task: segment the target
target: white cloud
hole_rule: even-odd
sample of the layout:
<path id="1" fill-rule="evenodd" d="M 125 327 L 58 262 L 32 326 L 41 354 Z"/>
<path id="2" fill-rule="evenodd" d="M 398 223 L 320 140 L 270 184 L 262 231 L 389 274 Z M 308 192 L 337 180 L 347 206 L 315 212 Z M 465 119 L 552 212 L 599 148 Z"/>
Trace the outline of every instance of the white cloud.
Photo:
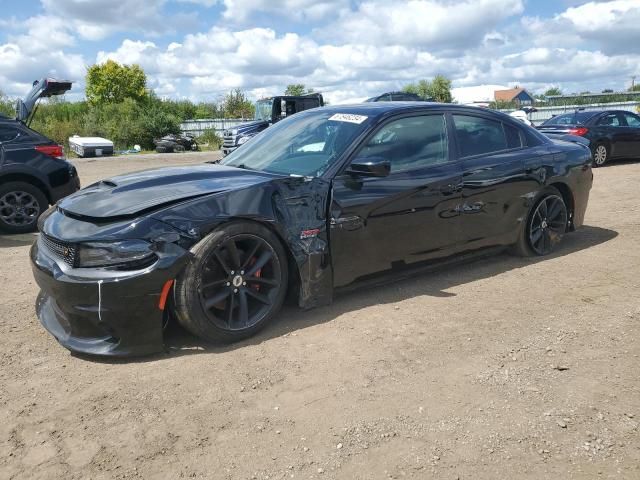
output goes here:
<path id="1" fill-rule="evenodd" d="M 476 45 L 503 20 L 523 12 L 523 0 L 465 0 L 454 2 L 448 2 L 440 0 L 410 0 L 401 4 L 395 1 L 385 0 L 383 1 L 369 1 L 361 4 L 357 10 L 343 13 L 337 24 L 325 27 L 317 32 L 326 40 L 339 38 L 345 43 L 365 43 L 371 45 L 405 45 L 418 46 L 429 51 L 452 51 L 457 52 Z"/>
<path id="2" fill-rule="evenodd" d="M 323 92 L 332 103 L 359 100 L 440 73 L 452 79 L 455 87 L 492 84 L 520 84 L 534 91 L 558 83 L 566 90 L 622 88 L 627 77 L 640 71 L 640 0 L 619 0 L 600 2 L 565 2 L 573 6 L 552 17 L 523 17 L 525 0 L 219 0 L 42 0 L 44 13 L 21 22 L 9 17 L 0 21 L 6 37 L 0 45 L 0 84 L 5 91 L 25 93 L 23 87 L 44 74 L 63 76 L 77 81 L 80 89 L 87 57 L 77 52 L 97 50 L 90 60 L 102 62 L 109 58 L 126 64 L 139 63 L 147 73 L 150 87 L 163 96 L 215 99 L 232 88 L 241 88 L 256 97 L 281 93 L 288 83 L 303 83 Z M 203 28 L 204 20 L 187 35 L 177 35 L 171 28 L 194 19 L 185 13 L 168 16 L 166 12 L 171 1 L 171 11 L 182 4 L 186 11 L 219 6 L 220 18 Z M 98 43 L 107 37 L 118 42 L 107 50 Z"/>

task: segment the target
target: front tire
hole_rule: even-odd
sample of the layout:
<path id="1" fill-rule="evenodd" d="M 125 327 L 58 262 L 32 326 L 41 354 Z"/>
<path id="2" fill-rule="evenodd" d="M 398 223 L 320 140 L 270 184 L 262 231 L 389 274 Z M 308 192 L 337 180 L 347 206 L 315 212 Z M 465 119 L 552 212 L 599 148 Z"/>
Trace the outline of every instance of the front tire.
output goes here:
<path id="1" fill-rule="evenodd" d="M 287 293 L 288 277 L 287 257 L 283 247 L 277 236 L 264 226 L 250 222 L 238 221 L 224 225 L 213 232 L 193 248 L 194 257 L 176 283 L 175 298 L 175 308 L 177 319 L 188 331 L 208 341 L 229 343 L 250 337 L 266 326 L 278 314 Z"/>
<path id="2" fill-rule="evenodd" d="M 595 145 L 592 153 L 593 157 L 593 167 L 600 167 L 604 165 L 609 159 L 610 152 L 608 147 L 604 142 L 600 142 Z"/>
<path id="3" fill-rule="evenodd" d="M 532 256 L 542 256 L 550 254 L 560 242 L 567 230 L 568 220 L 568 214 L 566 205 L 562 196 L 558 190 L 552 187 L 547 187 L 537 199 L 527 217 L 526 223 L 523 224 L 518 241 L 514 246 L 514 250 L 517 255 L 525 257 Z"/>
<path id="4" fill-rule="evenodd" d="M 0 186 L 0 230 L 12 234 L 26 233 L 35 231 L 37 228 L 37 221 L 40 215 L 47 209 L 49 204 L 47 198 L 41 190 L 32 184 L 24 182 L 9 182 Z"/>

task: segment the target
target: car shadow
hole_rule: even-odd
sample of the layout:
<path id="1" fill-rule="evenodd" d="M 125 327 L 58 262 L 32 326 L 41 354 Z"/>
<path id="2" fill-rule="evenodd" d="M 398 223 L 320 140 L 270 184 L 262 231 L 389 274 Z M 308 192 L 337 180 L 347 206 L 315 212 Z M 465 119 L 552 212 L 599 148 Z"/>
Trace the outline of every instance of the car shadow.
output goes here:
<path id="1" fill-rule="evenodd" d="M 606 162 L 603 166 L 597 168 L 605 168 L 618 166 L 623 165 L 628 165 L 640 163 L 640 158 L 626 158 L 622 159 L 614 159 Z"/>
<path id="2" fill-rule="evenodd" d="M 304 310 L 292 305 L 286 305 L 273 323 L 252 338 L 228 345 L 217 345 L 208 343 L 188 333 L 175 322 L 169 325 L 165 333 L 166 351 L 152 356 L 136 358 L 115 359 L 80 356 L 91 361 L 103 363 L 122 363 L 156 361 L 177 356 L 204 353 L 223 353 L 250 345 L 255 345 L 312 326 L 329 322 L 343 314 L 376 305 L 397 303 L 407 299 L 420 296 L 451 297 L 456 295 L 446 291 L 454 287 L 497 275 L 516 269 L 561 257 L 602 244 L 613 239 L 619 234 L 615 231 L 593 226 L 584 226 L 576 232 L 567 235 L 554 253 L 544 257 L 522 258 L 505 253 L 488 256 L 481 256 L 476 259 L 459 263 L 414 276 L 410 279 L 389 280 L 383 285 L 353 291 L 337 295 L 331 305 L 308 310 Z"/>
<path id="3" fill-rule="evenodd" d="M 30 246 L 35 241 L 37 237 L 37 233 L 26 233 L 24 234 L 0 234 L 0 248 L 12 248 L 26 246 Z"/>

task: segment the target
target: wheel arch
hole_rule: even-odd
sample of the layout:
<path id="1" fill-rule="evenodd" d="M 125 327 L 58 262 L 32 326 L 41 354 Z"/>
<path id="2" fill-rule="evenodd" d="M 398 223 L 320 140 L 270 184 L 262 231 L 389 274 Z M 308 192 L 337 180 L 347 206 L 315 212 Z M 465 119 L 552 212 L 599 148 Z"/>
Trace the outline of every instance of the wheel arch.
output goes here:
<path id="1" fill-rule="evenodd" d="M 40 189 L 49 203 L 49 204 L 53 204 L 52 200 L 51 193 L 49 189 L 44 182 L 35 176 L 29 174 L 17 172 L 13 172 L 1 175 L 0 176 L 0 184 L 12 182 L 23 182 L 28 183 Z"/>
<path id="2" fill-rule="evenodd" d="M 574 230 L 573 221 L 573 217 L 575 205 L 574 197 L 570 187 L 565 183 L 559 182 L 555 182 L 547 185 L 556 189 L 561 193 L 564 202 L 567 208 L 568 213 L 569 217 L 569 230 Z"/>
<path id="3" fill-rule="evenodd" d="M 612 143 L 610 138 L 605 136 L 606 137 L 600 137 L 590 143 L 593 145 L 594 150 L 596 146 L 600 144 L 604 144 L 608 151 L 610 155 L 611 153 L 611 149 Z"/>

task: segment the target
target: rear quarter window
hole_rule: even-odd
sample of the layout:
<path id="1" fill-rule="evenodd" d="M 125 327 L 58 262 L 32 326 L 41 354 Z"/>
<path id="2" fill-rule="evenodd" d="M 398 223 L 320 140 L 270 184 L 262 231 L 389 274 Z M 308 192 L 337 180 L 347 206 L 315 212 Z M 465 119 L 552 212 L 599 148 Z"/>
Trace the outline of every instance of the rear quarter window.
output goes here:
<path id="1" fill-rule="evenodd" d="M 16 127 L 12 127 L 8 125 L 0 125 L 0 142 L 8 142 L 12 140 L 16 137 L 17 133 Z"/>
<path id="2" fill-rule="evenodd" d="M 460 149 L 460 153 L 462 157 L 469 157 L 479 155 L 488 154 L 509 149 L 505 132 L 502 122 L 479 117 L 464 115 L 453 115 L 456 136 Z"/>
<path id="3" fill-rule="evenodd" d="M 42 143 L 49 142 L 50 140 L 42 135 L 27 127 L 18 127 L 17 131 L 21 134 L 11 143 L 25 144 Z"/>

